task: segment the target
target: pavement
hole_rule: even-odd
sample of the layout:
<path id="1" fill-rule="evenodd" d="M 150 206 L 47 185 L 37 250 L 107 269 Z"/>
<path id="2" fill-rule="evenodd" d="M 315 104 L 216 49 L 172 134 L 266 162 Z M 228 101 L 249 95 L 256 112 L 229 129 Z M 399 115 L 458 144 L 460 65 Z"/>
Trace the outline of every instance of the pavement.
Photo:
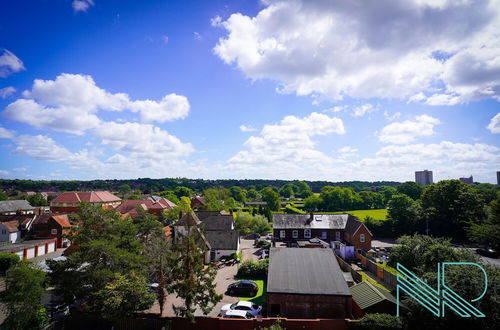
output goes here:
<path id="1" fill-rule="evenodd" d="M 223 266 L 219 268 L 215 279 L 216 287 L 216 292 L 223 295 L 222 299 L 212 310 L 207 316 L 217 316 L 220 312 L 222 306 L 226 304 L 231 304 L 238 301 L 238 297 L 233 297 L 225 294 L 228 285 L 236 281 L 234 278 L 238 269 L 238 264 L 228 266 Z M 242 257 L 243 261 L 248 260 L 252 260 L 257 261 L 259 256 L 258 249 L 253 247 L 254 240 L 241 239 L 240 246 L 243 255 Z M 162 316 L 169 317 L 173 317 L 175 315 L 172 305 L 180 306 L 183 302 L 181 298 L 176 297 L 174 293 L 167 296 L 164 310 Z M 158 304 L 155 300 L 155 302 L 151 309 L 146 312 L 151 313 L 159 314 L 160 310 Z M 204 315 L 201 309 L 197 308 L 195 315 L 200 316 Z"/>

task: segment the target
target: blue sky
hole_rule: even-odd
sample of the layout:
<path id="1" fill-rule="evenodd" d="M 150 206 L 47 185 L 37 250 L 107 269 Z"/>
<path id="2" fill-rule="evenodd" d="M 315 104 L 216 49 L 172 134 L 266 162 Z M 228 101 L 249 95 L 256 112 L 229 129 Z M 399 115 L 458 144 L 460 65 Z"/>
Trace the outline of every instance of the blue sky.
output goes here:
<path id="1" fill-rule="evenodd" d="M 460 3 L 449 1 L 366 1 L 363 7 L 341 1 L 156 1 L 68 0 L 22 1 L 6 0 L 0 6 L 0 148 L 2 155 L 0 178 L 75 179 L 159 177 L 304 179 L 337 181 L 352 180 L 413 180 L 415 170 L 432 169 L 436 180 L 473 175 L 475 181 L 495 183 L 500 164 L 500 14 L 498 1 L 475 1 Z"/>

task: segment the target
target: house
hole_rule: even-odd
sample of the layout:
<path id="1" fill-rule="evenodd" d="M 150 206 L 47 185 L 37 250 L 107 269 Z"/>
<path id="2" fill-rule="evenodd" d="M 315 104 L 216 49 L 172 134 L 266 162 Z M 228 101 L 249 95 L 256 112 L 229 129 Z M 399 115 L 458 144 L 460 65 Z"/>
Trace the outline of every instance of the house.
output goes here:
<path id="1" fill-rule="evenodd" d="M 42 239 L 32 240 L 6 245 L 0 246 L 0 253 L 11 253 L 16 254 L 22 259 L 29 259 L 49 253 L 56 251 L 56 239 L 55 238 L 51 239 Z"/>
<path id="2" fill-rule="evenodd" d="M 0 216 L 0 222 L 2 223 L 14 221 L 17 222 L 17 226 L 21 231 L 21 237 L 24 237 L 26 233 L 30 231 L 34 220 L 38 215 L 34 214 L 24 214 L 26 215 L 20 214 L 22 215 L 14 215 L 6 216 L 4 215 Z"/>
<path id="3" fill-rule="evenodd" d="M 196 215 L 192 211 L 183 215 L 179 221 L 174 224 L 174 241 L 176 241 L 183 237 L 190 235 L 193 235 L 199 248 L 203 251 L 204 255 L 204 260 L 205 264 L 209 264 L 211 260 L 211 246 L 199 227 L 200 221 Z"/>
<path id="4" fill-rule="evenodd" d="M 273 214 L 273 235 L 276 240 L 295 246 L 300 241 L 308 241 L 312 238 L 318 238 L 328 243 L 332 246 L 334 241 L 343 241 L 348 243 L 356 249 L 370 249 L 372 234 L 358 218 L 350 214 L 312 214 Z"/>
<path id="5" fill-rule="evenodd" d="M 240 244 L 239 231 L 234 229 L 234 216 L 223 211 L 202 211 L 194 213 L 189 213 L 184 216 L 174 225 L 175 231 L 174 236 L 181 235 L 186 235 L 192 227 L 198 229 L 203 236 L 208 241 L 210 247 L 209 252 L 209 261 L 218 261 L 223 256 L 235 253 L 239 253 L 240 249 Z M 203 220 L 202 222 L 198 216 L 199 215 Z"/>
<path id="6" fill-rule="evenodd" d="M 124 215 L 129 215 L 132 217 L 137 216 L 136 206 L 138 206 L 152 214 L 159 216 L 161 215 L 162 211 L 167 210 L 174 208 L 176 204 L 164 198 L 157 196 L 152 196 L 145 200 L 126 200 L 121 204 L 115 208 L 116 211 Z"/>
<path id="7" fill-rule="evenodd" d="M 7 200 L 3 201 L 0 201 L 0 215 L 6 215 L 27 214 L 34 214 L 34 207 L 30 205 L 28 201 L 24 200 Z"/>
<path id="8" fill-rule="evenodd" d="M 67 247 L 70 243 L 68 239 L 63 237 L 64 235 L 68 234 L 71 228 L 71 224 L 67 214 L 43 214 L 35 218 L 33 222 L 32 236 L 35 238 L 57 238 L 57 248 Z"/>
<path id="9" fill-rule="evenodd" d="M 350 287 L 351 294 L 355 304 L 365 313 L 384 313 L 396 315 L 397 302 L 395 297 L 390 292 L 378 287 L 367 281 L 363 281 Z"/>
<path id="10" fill-rule="evenodd" d="M 40 195 L 46 200 L 50 199 L 49 198 L 49 197 L 53 198 L 57 197 L 58 193 L 56 192 L 40 192 Z"/>
<path id="11" fill-rule="evenodd" d="M 89 192 L 65 192 L 58 195 L 50 204 L 51 212 L 56 213 L 74 213 L 78 211 L 78 208 L 82 202 L 88 202 L 94 205 L 98 205 L 104 207 L 109 207 L 114 208 L 121 204 L 121 199 L 118 197 L 107 191 L 93 191 Z"/>
<path id="12" fill-rule="evenodd" d="M 10 221 L 0 222 L 0 242 L 4 242 L 15 243 L 21 240 L 21 231 L 19 227 L 19 222 L 15 220 Z"/>
<path id="13" fill-rule="evenodd" d="M 267 284 L 267 295 L 268 317 L 277 316 L 302 319 L 315 318 L 351 318 L 352 297 L 334 253 L 331 249 L 313 248 L 309 249 L 293 248 L 271 248 Z"/>
<path id="14" fill-rule="evenodd" d="M 196 195 L 191 198 L 191 207 L 192 209 L 196 209 L 200 207 L 203 207 L 206 203 L 205 198 L 199 195 Z"/>

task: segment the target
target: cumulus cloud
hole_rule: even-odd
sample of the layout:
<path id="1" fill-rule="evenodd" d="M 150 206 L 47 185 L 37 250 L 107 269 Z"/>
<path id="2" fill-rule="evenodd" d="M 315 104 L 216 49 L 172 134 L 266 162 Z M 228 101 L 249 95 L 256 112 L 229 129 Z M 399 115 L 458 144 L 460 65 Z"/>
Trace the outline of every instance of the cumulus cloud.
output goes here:
<path id="1" fill-rule="evenodd" d="M 74 11 L 77 12 L 87 12 L 90 7 L 90 6 L 94 6 L 94 4 L 93 0 L 73 0 L 72 5 Z"/>
<path id="2" fill-rule="evenodd" d="M 6 99 L 4 98 L 6 98 L 12 94 L 16 91 L 16 88 L 15 88 L 11 86 L 7 86 L 9 87 L 1 88 L 0 91 L 0 98 Z"/>
<path id="3" fill-rule="evenodd" d="M 391 115 L 389 113 L 386 109 L 383 114 L 384 114 L 384 116 L 387 120 L 392 121 L 400 117 L 401 115 L 401 113 L 399 112 L 397 112 Z"/>
<path id="4" fill-rule="evenodd" d="M 472 100 L 488 98 L 500 99 L 500 7 L 498 0 L 482 1 L 401 1 L 397 0 L 337 1 L 267 0 L 265 6 L 254 18 L 235 12 L 227 20 L 217 23 L 226 29 L 227 35 L 220 39 L 213 50 L 226 64 L 234 64 L 252 79 L 270 79 L 277 82 L 280 92 L 311 96 L 321 99 L 339 100 L 346 96 L 357 98 L 396 98 L 422 102 L 432 105 L 451 105 Z"/>
<path id="5" fill-rule="evenodd" d="M 491 131 L 491 133 L 497 134 L 500 133 L 500 113 L 497 113 L 491 120 L 487 127 L 487 129 Z"/>
<path id="6" fill-rule="evenodd" d="M 6 129 L 2 127 L 0 127 L 0 138 L 5 139 L 12 139 L 14 137 L 15 133 L 13 131 Z"/>
<path id="7" fill-rule="evenodd" d="M 14 73 L 25 69 L 23 62 L 13 53 L 6 49 L 0 49 L 0 77 L 6 77 Z"/>
<path id="8" fill-rule="evenodd" d="M 307 116 L 302 118 L 294 116 L 286 116 L 279 123 L 270 125 L 265 125 L 261 130 L 259 135 L 248 138 L 244 145 L 247 149 L 240 151 L 229 160 L 229 167 L 236 171 L 258 171 L 263 168 L 271 167 L 283 173 L 287 171 L 291 173 L 295 172 L 292 168 L 306 167 L 308 166 L 331 161 L 332 159 L 316 149 L 316 143 L 311 137 L 332 134 L 345 134 L 345 129 L 342 120 L 335 117 L 330 117 L 324 114 L 314 112 Z"/>
<path id="9" fill-rule="evenodd" d="M 358 156 L 358 149 L 350 146 L 345 146 L 343 147 L 338 149 L 339 157 L 341 159 L 345 159 L 354 157 Z"/>
<path id="10" fill-rule="evenodd" d="M 120 111 L 129 110 L 140 114 L 141 119 L 146 122 L 165 122 L 187 117 L 190 106 L 186 97 L 175 94 L 168 94 L 159 101 L 147 100 L 131 100 L 126 93 L 111 93 L 97 86 L 91 76 L 85 75 L 63 73 L 54 80 L 46 80 L 36 79 L 33 84 L 32 89 L 23 92 L 24 97 L 8 105 L 3 112 L 8 118 L 29 124 L 35 127 L 51 129 L 74 134 L 82 135 L 86 130 L 98 127 L 101 121 L 97 116 L 97 112 L 102 110 L 109 111 Z"/>
<path id="11" fill-rule="evenodd" d="M 416 116 L 414 121 L 408 120 L 401 122 L 395 122 L 388 125 L 383 128 L 379 136 L 379 140 L 386 143 L 405 144 L 415 141 L 417 137 L 426 136 L 430 136 L 434 134 L 434 126 L 440 123 L 439 119 L 426 115 L 422 115 L 420 116 Z"/>

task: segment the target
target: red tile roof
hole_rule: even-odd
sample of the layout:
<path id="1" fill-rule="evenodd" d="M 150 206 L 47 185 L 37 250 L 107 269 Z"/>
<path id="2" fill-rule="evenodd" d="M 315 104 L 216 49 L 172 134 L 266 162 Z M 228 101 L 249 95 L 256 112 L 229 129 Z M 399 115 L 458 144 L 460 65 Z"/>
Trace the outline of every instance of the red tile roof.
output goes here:
<path id="1" fill-rule="evenodd" d="M 41 215 L 35 219 L 34 224 L 46 224 L 51 218 L 55 220 L 57 223 L 63 227 L 71 227 L 71 223 L 69 221 L 68 215 L 66 214 L 43 214 L 45 215 Z"/>
<path id="2" fill-rule="evenodd" d="M 18 227 L 19 227 L 19 222 L 15 220 L 11 221 L 3 222 L 2 223 L 7 229 L 10 233 L 15 232 L 16 232 L 20 231 Z"/>
<path id="3" fill-rule="evenodd" d="M 90 192 L 65 192 L 58 195 L 52 202 L 59 203 L 78 203 L 86 201 L 89 202 L 105 203 L 108 202 L 121 201 L 120 198 L 112 194 L 108 191 L 94 191 Z"/>
<path id="4" fill-rule="evenodd" d="M 163 198 L 152 200 L 151 199 L 143 200 L 126 200 L 114 210 L 122 214 L 132 214 L 136 213 L 134 208 L 137 206 L 141 206 L 145 210 L 152 210 L 156 209 L 163 210 L 167 210 L 171 209 L 177 205 L 170 201 Z"/>

